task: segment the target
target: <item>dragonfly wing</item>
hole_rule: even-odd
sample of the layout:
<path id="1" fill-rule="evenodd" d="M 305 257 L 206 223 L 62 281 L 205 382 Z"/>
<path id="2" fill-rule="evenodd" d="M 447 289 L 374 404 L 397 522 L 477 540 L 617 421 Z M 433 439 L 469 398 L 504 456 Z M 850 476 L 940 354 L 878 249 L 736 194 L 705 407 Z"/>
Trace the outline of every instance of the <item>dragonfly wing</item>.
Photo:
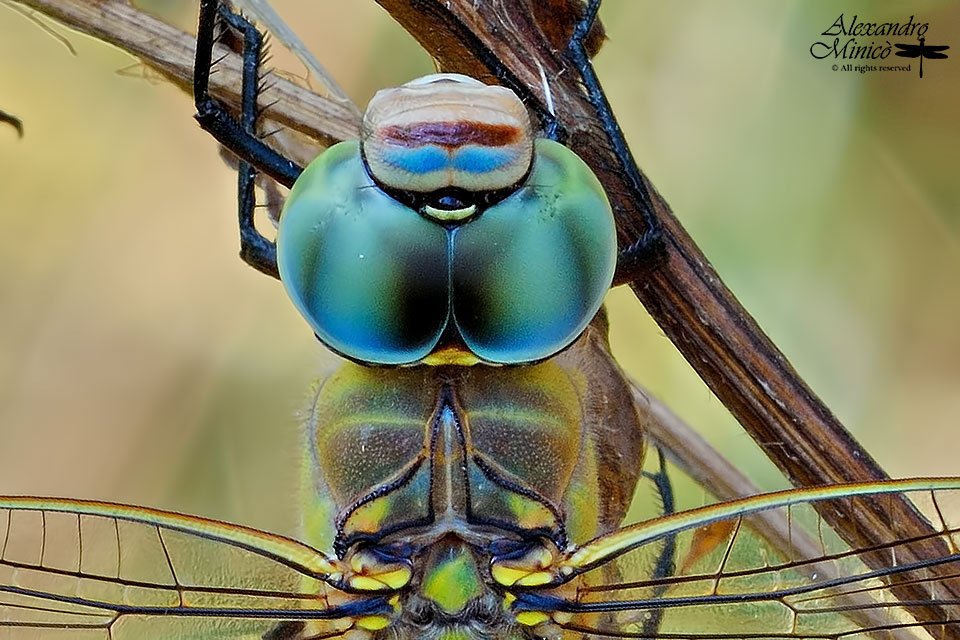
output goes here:
<path id="1" fill-rule="evenodd" d="M 960 550 L 960 479 L 924 483 L 896 482 L 790 491 L 688 511 L 622 529 L 587 544 L 568 556 L 566 568 L 562 564 L 558 575 L 577 576 L 566 583 L 551 589 L 522 591 L 514 608 L 551 612 L 556 624 L 570 631 L 596 636 L 629 638 L 657 636 L 675 639 L 766 638 L 857 638 L 878 632 L 899 639 L 960 636 Z M 937 533 L 921 539 L 891 539 L 871 548 L 850 548 L 824 523 L 810 504 L 821 501 L 844 511 L 891 497 L 891 493 L 908 495 L 934 525 Z M 759 520 L 779 511 L 785 518 L 794 541 L 790 557 L 781 554 L 763 539 Z M 651 578 L 659 547 L 654 543 L 672 537 L 678 551 L 674 575 Z M 663 616 L 659 630 L 644 624 L 654 616 Z M 872 487 L 888 493 L 871 493 Z"/>
<path id="2" fill-rule="evenodd" d="M 945 54 L 934 52 L 932 52 L 930 47 L 927 47 L 924 53 L 924 57 L 928 59 L 945 59 L 949 57 Z M 948 48 L 947 46 L 943 48 Z"/>
<path id="3" fill-rule="evenodd" d="M 321 553 L 291 539 L 225 523 L 137 507 L 80 501 L 0 496 L 0 637 L 49 639 L 130 640 L 148 638 L 211 639 L 259 639 L 284 620 L 307 621 L 327 633 L 349 625 L 348 618 L 384 609 L 382 598 L 355 598 L 330 588 L 325 581 L 336 563 Z"/>
<path id="4" fill-rule="evenodd" d="M 922 51 L 919 44 L 902 44 L 896 43 L 895 45 L 900 51 L 895 52 L 898 57 L 908 57 L 912 58 L 920 56 Z"/>

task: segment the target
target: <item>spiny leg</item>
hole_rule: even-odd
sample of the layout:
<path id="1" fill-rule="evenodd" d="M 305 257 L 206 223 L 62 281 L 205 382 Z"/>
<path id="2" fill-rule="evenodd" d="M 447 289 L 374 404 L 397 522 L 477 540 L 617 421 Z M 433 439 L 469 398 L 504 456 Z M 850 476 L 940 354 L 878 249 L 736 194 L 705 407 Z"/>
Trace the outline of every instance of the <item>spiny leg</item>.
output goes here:
<path id="1" fill-rule="evenodd" d="M 644 472 L 644 476 L 653 481 L 661 500 L 663 517 L 675 513 L 676 508 L 672 484 L 667 473 L 665 456 L 663 450 L 657 445 L 658 463 L 658 469 L 656 473 Z M 674 574 L 675 568 L 676 540 L 675 535 L 671 535 L 666 538 L 657 560 L 651 580 L 655 581 L 666 578 Z M 650 610 L 650 617 L 644 621 L 642 637 L 656 638 L 665 609 Z M 654 588 L 652 598 L 659 598 L 665 594 L 670 585 L 665 582 Z"/>
<path id="2" fill-rule="evenodd" d="M 194 78 L 194 92 L 198 112 L 196 118 L 204 128 L 240 158 L 238 169 L 238 213 L 241 244 L 241 258 L 259 271 L 278 279 L 275 244 L 260 234 L 254 225 L 254 212 L 256 205 L 255 183 L 258 168 L 288 186 L 303 170 L 268 147 L 257 138 L 255 131 L 257 112 L 258 74 L 262 49 L 262 36 L 250 22 L 225 8 L 216 0 L 202 0 Z M 211 58 L 218 13 L 233 29 L 243 35 L 243 57 L 241 99 L 241 120 L 239 124 L 208 92 Z M 277 167 L 289 173 L 280 177 L 274 175 Z"/>
<path id="3" fill-rule="evenodd" d="M 545 110 L 540 116 L 542 131 L 540 136 L 560 143 L 565 144 L 567 136 L 565 130 L 554 113 Z"/>
<path id="4" fill-rule="evenodd" d="M 627 144 L 625 138 L 602 89 L 586 48 L 585 41 L 596 18 L 601 0 L 589 0 L 582 16 L 574 28 L 569 47 L 569 56 L 579 73 L 591 103 L 599 118 L 603 128 L 627 178 L 647 229 L 634 243 L 620 250 L 614 280 L 615 285 L 632 281 L 657 264 L 664 254 L 665 246 L 660 225 L 655 216 L 651 198 Z"/>
<path id="5" fill-rule="evenodd" d="M 234 15 L 222 8 L 218 0 L 201 0 L 193 85 L 197 113 L 195 117 L 203 128 L 212 134 L 216 139 L 242 159 L 250 163 L 285 186 L 290 187 L 302 171 L 301 167 L 270 148 L 254 135 L 244 130 L 224 107 L 209 94 L 209 79 L 211 70 L 212 52 L 215 41 L 215 29 L 218 15 Z M 244 55 L 244 69 L 257 64 L 257 58 Z"/>
<path id="6" fill-rule="evenodd" d="M 255 183 L 257 172 L 253 165 L 245 160 L 241 159 L 238 168 L 238 218 L 241 241 L 241 258 L 246 262 L 263 273 L 279 278 L 276 257 L 276 246 L 256 230 L 254 220 L 256 201 Z M 255 136 L 257 113 L 257 99 L 259 84 L 259 68 L 263 49 L 262 36 L 252 24 L 241 16 L 231 12 L 221 5 L 220 14 L 228 25 L 243 35 L 243 60 L 241 94 L 241 119 L 240 124 L 245 134 Z"/>
<path id="7" fill-rule="evenodd" d="M 254 224 L 254 213 L 256 205 L 255 184 L 257 172 L 248 162 L 241 161 L 238 170 L 238 214 L 241 244 L 240 255 L 242 260 L 259 271 L 275 278 L 279 279 L 279 274 L 276 255 L 276 244 L 259 233 Z"/>

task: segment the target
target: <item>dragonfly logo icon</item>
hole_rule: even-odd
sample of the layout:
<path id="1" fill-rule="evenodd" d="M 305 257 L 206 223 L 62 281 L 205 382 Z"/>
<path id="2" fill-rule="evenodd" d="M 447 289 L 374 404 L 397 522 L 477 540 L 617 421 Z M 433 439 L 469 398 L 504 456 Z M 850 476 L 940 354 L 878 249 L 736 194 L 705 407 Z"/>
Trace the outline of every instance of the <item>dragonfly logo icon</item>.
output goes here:
<path id="1" fill-rule="evenodd" d="M 925 45 L 925 38 L 919 37 L 919 44 L 902 44 L 898 43 L 894 45 L 899 49 L 895 54 L 900 57 L 915 58 L 920 58 L 920 68 L 919 72 L 920 78 L 923 78 L 923 59 L 945 59 L 949 56 L 941 52 L 949 49 L 949 46 L 941 45 Z"/>

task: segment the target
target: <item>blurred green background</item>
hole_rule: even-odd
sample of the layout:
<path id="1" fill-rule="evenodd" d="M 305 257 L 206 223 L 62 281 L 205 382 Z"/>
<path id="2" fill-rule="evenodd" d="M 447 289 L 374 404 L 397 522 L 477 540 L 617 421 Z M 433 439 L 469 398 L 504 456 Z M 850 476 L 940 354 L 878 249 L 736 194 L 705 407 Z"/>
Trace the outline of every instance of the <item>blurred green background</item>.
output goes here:
<path id="1" fill-rule="evenodd" d="M 193 123 L 191 98 L 164 83 L 143 79 L 130 56 L 56 25 L 78 51 L 76 56 L 23 16 L 0 3 L 0 107 L 23 118 L 26 136 L 0 126 L 0 493 L 50 494 L 113 499 L 196 512 L 289 533 L 296 525 L 299 420 L 312 379 L 335 364 L 288 303 L 278 284 L 244 266 L 236 256 L 235 175 L 219 158 L 216 144 Z M 688 1 L 671 3 L 606 0 L 601 13 L 611 37 L 595 63 L 637 159 L 721 275 L 814 389 L 892 475 L 960 474 L 956 451 L 960 424 L 960 121 L 960 2 Z M 274 0 L 274 5 L 361 106 L 377 90 L 432 71 L 430 58 L 372 2 Z M 765 488 L 783 487 L 783 481 L 625 289 L 611 293 L 614 350 L 621 364 Z M 949 60 L 929 62 L 911 73 L 835 72 L 808 51 L 841 12 L 868 20 L 929 22 L 928 43 L 952 45 Z M 140 0 L 138 4 L 191 31 L 197 8 L 187 0 Z"/>

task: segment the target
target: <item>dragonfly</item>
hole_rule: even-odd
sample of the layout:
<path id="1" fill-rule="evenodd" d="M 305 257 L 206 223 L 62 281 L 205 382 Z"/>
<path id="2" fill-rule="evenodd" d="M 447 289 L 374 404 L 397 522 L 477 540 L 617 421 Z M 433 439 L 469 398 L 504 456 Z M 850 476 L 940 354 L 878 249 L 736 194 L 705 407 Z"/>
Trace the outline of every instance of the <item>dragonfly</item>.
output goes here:
<path id="1" fill-rule="evenodd" d="M 945 45 L 925 45 L 925 39 L 920 36 L 918 44 L 906 44 L 896 43 L 896 47 L 900 50 L 895 53 L 898 57 L 916 58 L 920 58 L 919 73 L 921 79 L 923 76 L 923 59 L 946 59 L 948 56 L 942 52 L 950 48 Z"/>
<path id="2" fill-rule="evenodd" d="M 280 275 L 291 299 L 320 340 L 350 360 L 318 391 L 309 422 L 303 542 L 232 524 L 145 508 L 74 500 L 3 497 L 2 614 L 11 637 L 487 638 L 622 637 L 715 637 L 718 616 L 742 621 L 734 637 L 844 637 L 870 632 L 944 632 L 952 618 L 916 619 L 896 602 L 898 584 L 929 584 L 929 607 L 946 606 L 927 570 L 958 562 L 948 508 L 960 480 L 931 479 L 800 490 L 766 495 L 625 525 L 621 521 L 640 480 L 643 439 L 633 406 L 605 399 L 626 397 L 625 383 L 606 346 L 602 320 L 592 320 L 617 266 L 608 204 L 590 170 L 561 144 L 534 135 L 516 98 L 461 76 L 431 76 L 379 95 L 368 108 L 363 139 L 331 148 L 297 176 L 273 247 L 249 223 L 254 166 L 241 164 L 244 258 L 259 269 Z M 940 530 L 929 539 L 894 539 L 871 549 L 846 549 L 805 507 L 815 502 L 852 503 L 910 492 Z M 810 552 L 787 558 L 764 551 L 757 534 L 759 519 L 779 511 L 794 528 L 815 532 Z M 232 122 L 201 90 L 209 59 L 198 64 L 200 112 L 225 128 Z M 249 138 L 258 167 L 281 174 L 286 168 Z M 545 287 L 562 290 L 559 309 L 536 297 Z M 249 98 L 238 126 L 249 136 L 253 125 Z M 253 28 L 230 12 L 221 16 L 249 35 Z M 873 569 L 863 561 L 871 554 L 885 558 L 884 569 Z M 204 4 L 208 36 L 218 4 Z M 468 108 L 472 118 L 449 126 L 451 116 Z M 938 542 L 948 551 L 932 558 L 926 550 Z"/>

